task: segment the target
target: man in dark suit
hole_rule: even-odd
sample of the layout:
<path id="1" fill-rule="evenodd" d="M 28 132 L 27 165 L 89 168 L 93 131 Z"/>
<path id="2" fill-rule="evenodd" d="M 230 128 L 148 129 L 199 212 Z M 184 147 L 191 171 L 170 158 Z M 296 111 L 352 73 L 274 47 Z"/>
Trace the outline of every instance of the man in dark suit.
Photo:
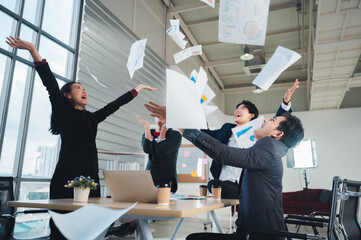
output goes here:
<path id="1" fill-rule="evenodd" d="M 251 240 L 262 240 L 283 239 L 278 237 L 256 235 L 251 233 L 256 230 L 269 230 L 274 231 L 285 230 L 285 225 L 283 217 L 282 194 L 282 184 L 283 170 L 282 157 L 285 156 L 289 148 L 296 146 L 304 138 L 304 130 L 301 122 L 297 117 L 293 116 L 289 113 L 285 113 L 281 116 L 275 117 L 271 119 L 265 119 L 261 127 L 253 132 L 257 142 L 250 148 L 245 149 L 229 147 L 210 136 L 198 130 L 185 129 L 182 135 L 213 159 L 223 164 L 244 168 L 243 178 L 241 180 L 241 191 L 239 195 L 240 206 L 238 218 L 236 222 L 237 227 L 237 232 L 233 234 L 199 233 L 189 235 L 186 240 L 239 239 L 245 240 L 249 234 Z M 165 107 L 157 104 L 151 103 L 154 106 L 146 105 L 147 109 L 157 116 L 165 119 Z"/>
<path id="2" fill-rule="evenodd" d="M 247 123 L 257 118 L 259 113 L 257 107 L 251 102 L 244 99 L 241 103 L 237 104 L 235 112 L 234 111 L 235 124 L 231 123 L 225 123 L 220 129 L 214 130 L 200 130 L 204 132 L 230 147 L 243 147 L 237 145 L 236 140 L 231 132 L 233 128 Z M 239 184 L 239 180 L 241 173 L 242 169 L 237 167 L 228 166 L 220 163 L 216 161 L 212 161 L 211 165 L 210 170 L 214 179 L 210 180 L 208 183 L 208 189 L 210 193 L 211 191 L 212 185 L 217 185 L 222 187 L 221 197 L 223 198 L 234 199 L 238 197 Z M 294 92 L 299 86 L 298 79 L 296 79 L 292 87 L 286 91 L 282 102 L 275 116 L 280 116 L 286 112 L 292 112 L 291 105 L 291 97 Z"/>

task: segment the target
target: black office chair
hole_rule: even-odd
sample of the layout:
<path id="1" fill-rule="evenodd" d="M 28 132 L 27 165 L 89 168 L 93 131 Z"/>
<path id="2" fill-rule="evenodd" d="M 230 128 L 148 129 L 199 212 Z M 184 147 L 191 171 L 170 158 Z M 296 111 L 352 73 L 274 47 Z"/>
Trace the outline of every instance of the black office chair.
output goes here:
<path id="1" fill-rule="evenodd" d="M 336 220 L 337 210 L 337 206 L 339 201 L 344 195 L 341 194 L 340 187 L 342 181 L 337 175 L 333 179 L 332 188 L 332 192 L 331 207 L 330 211 L 329 216 L 326 223 L 318 218 L 307 217 L 305 216 L 301 216 L 297 219 L 289 219 L 284 221 L 292 224 L 303 225 L 315 227 L 327 227 L 327 240 L 340 240 L 338 232 L 336 228 L 337 223 Z M 295 233 L 287 231 L 270 231 L 259 230 L 253 231 L 250 235 L 250 240 L 254 237 L 258 237 L 260 239 L 267 239 L 273 236 L 273 237 L 277 236 L 282 237 L 289 239 L 325 239 L 320 236 L 313 234 L 309 234 Z"/>
<path id="2" fill-rule="evenodd" d="M 48 210 L 28 210 L 17 212 L 15 212 L 15 208 L 7 206 L 7 201 L 14 201 L 13 188 L 13 177 L 0 177 L 0 240 L 12 240 L 12 234 L 14 229 L 16 216 L 21 213 L 22 214 L 48 213 Z M 49 237 L 43 237 L 39 238 L 34 239 L 42 240 L 49 239 Z"/>
<path id="3" fill-rule="evenodd" d="M 344 178 L 343 183 L 342 193 L 347 196 L 347 199 L 343 199 L 341 202 L 340 207 L 339 223 L 345 240 L 361 240 L 361 228 L 360 223 L 358 219 L 358 214 L 360 205 L 361 191 L 361 182 L 345 179 Z"/>

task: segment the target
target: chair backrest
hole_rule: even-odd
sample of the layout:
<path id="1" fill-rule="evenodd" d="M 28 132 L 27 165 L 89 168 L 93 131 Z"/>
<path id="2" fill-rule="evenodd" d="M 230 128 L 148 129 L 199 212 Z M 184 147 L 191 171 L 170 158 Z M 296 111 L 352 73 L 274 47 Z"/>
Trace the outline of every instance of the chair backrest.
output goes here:
<path id="1" fill-rule="evenodd" d="M 14 200 L 13 187 L 13 177 L 0 177 L 0 215 L 3 214 L 9 214 L 13 215 L 15 210 L 14 208 L 6 206 L 8 201 L 12 201 Z"/>
<path id="2" fill-rule="evenodd" d="M 352 196 L 351 192 L 357 193 L 361 194 L 361 182 L 345 179 L 344 178 L 343 183 L 342 193 L 348 195 L 348 199 L 341 200 L 339 220 L 341 227 L 342 232 L 344 236 L 345 240 L 361 240 L 361 227 L 358 221 L 358 216 L 360 200 L 360 197 Z"/>
<path id="3" fill-rule="evenodd" d="M 332 189 L 331 204 L 329 220 L 328 228 L 327 233 L 327 239 L 330 240 L 336 240 L 340 239 L 338 235 L 335 227 L 336 223 L 336 218 L 337 212 L 336 214 L 338 203 L 338 197 L 340 190 L 340 185 L 342 182 L 341 178 L 337 176 L 336 175 L 333 179 Z"/>

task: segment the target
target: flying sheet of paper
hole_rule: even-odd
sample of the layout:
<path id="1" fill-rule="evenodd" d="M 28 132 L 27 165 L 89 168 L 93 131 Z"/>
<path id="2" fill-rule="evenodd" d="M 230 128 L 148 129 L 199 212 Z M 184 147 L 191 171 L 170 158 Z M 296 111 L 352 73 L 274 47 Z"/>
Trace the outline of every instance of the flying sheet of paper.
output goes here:
<path id="1" fill-rule="evenodd" d="M 203 2 L 207 4 L 213 8 L 215 8 L 215 0 L 201 0 L 201 2 Z"/>
<path id="2" fill-rule="evenodd" d="M 185 76 L 172 70 L 168 69 L 166 71 L 167 80 L 166 103 L 167 111 L 166 115 L 167 123 L 166 122 L 167 128 L 178 128 L 201 129 L 207 129 L 206 117 L 199 99 L 196 88 L 194 87 L 194 83 Z"/>
<path id="3" fill-rule="evenodd" d="M 202 104 L 202 106 L 206 116 L 207 117 L 216 111 L 218 108 L 217 106 L 207 105 Z"/>
<path id="4" fill-rule="evenodd" d="M 187 43 L 187 41 L 183 40 L 185 36 L 184 34 L 180 32 L 179 27 L 179 19 L 172 19 L 170 20 L 171 26 L 170 28 L 166 30 L 167 33 L 180 48 L 184 49 Z"/>
<path id="5" fill-rule="evenodd" d="M 203 175 L 203 169 L 202 158 L 198 158 L 197 165 L 197 176 L 200 177 Z"/>
<path id="6" fill-rule="evenodd" d="M 177 64 L 182 61 L 192 56 L 197 55 L 201 55 L 202 53 L 202 45 L 195 45 L 197 46 L 190 47 L 183 50 L 173 55 L 175 60 L 176 65 Z"/>
<path id="7" fill-rule="evenodd" d="M 301 58 L 301 55 L 293 51 L 288 49 L 281 46 L 279 46 L 266 65 L 257 76 L 252 83 L 260 88 L 265 91 L 269 90 L 268 89 L 273 83 L 281 74 L 285 70 L 299 59 Z"/>
<path id="8" fill-rule="evenodd" d="M 53 220 L 60 231 L 66 238 L 70 240 L 87 239 L 95 239 L 116 220 L 133 208 L 137 203 L 136 203 L 128 208 L 120 210 L 118 210 L 102 207 L 98 205 L 94 204 L 88 204 L 81 208 L 77 210 L 70 213 L 64 214 L 60 214 L 49 210 L 49 212 Z"/>
<path id="9" fill-rule="evenodd" d="M 206 86 L 202 95 L 201 100 L 201 104 L 204 105 L 208 104 L 216 95 L 211 88 L 207 85 Z"/>
<path id="10" fill-rule="evenodd" d="M 197 92 L 198 97 L 199 95 L 200 102 L 202 98 L 202 96 L 206 88 L 208 79 L 207 74 L 201 66 L 200 68 L 197 79 L 195 85 Z"/>
<path id="11" fill-rule="evenodd" d="M 219 10 L 219 22 L 218 37 L 219 41 L 224 42 L 241 44 L 260 45 L 264 46 L 266 32 L 268 15 L 270 0 L 221 0 Z"/>
<path id="12" fill-rule="evenodd" d="M 241 148 L 247 148 L 251 147 L 255 143 L 255 139 L 254 130 L 260 128 L 263 122 L 264 122 L 264 118 L 263 116 L 259 116 L 258 118 L 251 121 L 240 126 L 233 128 L 232 131 L 235 138 L 238 146 Z"/>
<path id="13" fill-rule="evenodd" d="M 88 72 L 93 79 L 100 85 L 106 88 L 109 88 L 107 86 L 100 82 L 96 76 L 91 73 L 88 67 L 86 67 Z"/>
<path id="14" fill-rule="evenodd" d="M 196 83 L 198 76 L 198 74 L 196 70 L 195 69 L 191 72 L 190 79 L 190 80 L 194 82 L 195 83 Z"/>
<path id="15" fill-rule="evenodd" d="M 136 42 L 132 44 L 129 56 L 128 59 L 127 66 L 131 79 L 133 76 L 135 71 L 143 67 L 143 59 L 144 59 L 147 39 L 141 39 L 143 40 L 136 41 Z"/>

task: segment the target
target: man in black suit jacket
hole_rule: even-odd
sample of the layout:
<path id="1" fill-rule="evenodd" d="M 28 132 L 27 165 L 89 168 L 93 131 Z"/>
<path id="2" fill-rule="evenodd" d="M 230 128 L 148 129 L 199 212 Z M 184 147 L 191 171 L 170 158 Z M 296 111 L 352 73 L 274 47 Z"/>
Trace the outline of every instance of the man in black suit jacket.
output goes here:
<path id="1" fill-rule="evenodd" d="M 285 156 L 289 148 L 296 146 L 304 138 L 304 130 L 301 122 L 297 117 L 293 116 L 289 113 L 285 113 L 281 116 L 275 117 L 271 119 L 265 119 L 261 127 L 254 131 L 256 142 L 251 148 L 245 148 L 245 149 L 229 147 L 210 136 L 198 130 L 185 129 L 182 136 L 190 141 L 197 147 L 213 159 L 223 164 L 245 168 L 244 173 L 241 183 L 241 191 L 239 195 L 239 200 L 240 204 L 238 218 L 236 222 L 237 227 L 237 232 L 233 234 L 199 233 L 189 235 L 186 240 L 239 239 L 245 240 L 249 234 L 251 240 L 262 240 L 283 239 L 278 237 L 256 235 L 251 233 L 256 230 L 261 230 L 280 231 L 285 230 L 285 225 L 283 217 L 282 194 L 282 184 L 283 170 L 282 157 Z M 152 112 L 154 116 L 165 118 L 165 107 L 157 104 L 151 103 L 154 106 L 146 105 L 147 109 Z"/>
<path id="2" fill-rule="evenodd" d="M 258 116 L 258 110 L 256 106 L 251 102 L 244 99 L 241 103 L 237 104 L 236 109 L 234 113 L 235 120 L 235 124 L 231 123 L 225 123 L 220 129 L 214 130 L 200 130 L 215 138 L 221 142 L 231 147 L 243 147 L 237 145 L 236 140 L 233 136 L 232 132 L 232 128 L 242 125 L 257 118 Z M 222 187 L 221 197 L 223 198 L 234 199 L 238 197 L 239 183 L 239 179 L 242 170 L 240 168 L 228 166 L 220 163 L 216 161 L 212 161 L 211 165 L 210 170 L 214 179 L 213 179 L 208 182 L 208 189 L 210 193 L 213 185 L 218 185 Z M 299 86 L 298 79 L 296 79 L 292 87 L 286 91 L 282 102 L 275 116 L 280 116 L 286 112 L 292 112 L 291 105 L 291 97 L 294 92 Z"/>

